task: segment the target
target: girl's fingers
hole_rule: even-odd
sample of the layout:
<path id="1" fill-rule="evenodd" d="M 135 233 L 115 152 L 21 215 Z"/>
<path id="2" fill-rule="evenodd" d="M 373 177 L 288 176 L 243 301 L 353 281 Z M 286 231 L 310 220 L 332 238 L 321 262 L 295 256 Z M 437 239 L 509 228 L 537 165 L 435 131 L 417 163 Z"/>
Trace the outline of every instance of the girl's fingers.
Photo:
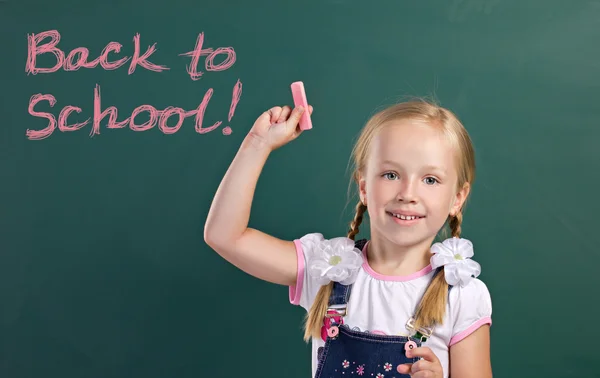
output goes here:
<path id="1" fill-rule="evenodd" d="M 440 376 L 442 369 L 439 360 L 433 351 L 428 347 L 420 347 L 407 351 L 406 356 L 410 358 L 418 357 L 423 359 L 411 364 L 410 363 L 398 365 L 397 371 L 402 374 L 410 374 L 412 378 L 427 377 L 436 377 Z"/>
<path id="2" fill-rule="evenodd" d="M 287 106 L 282 107 L 282 110 L 280 114 L 276 123 L 280 123 L 285 122 L 288 118 L 292 111 L 292 109 L 291 107 L 286 105 Z M 313 110 L 313 108 L 310 104 L 308 107 L 309 111 L 309 114 L 312 114 Z"/>
<path id="3" fill-rule="evenodd" d="M 397 366 L 397 369 L 398 373 L 403 374 L 410 374 L 412 366 L 412 364 L 408 363 L 406 364 L 402 364 Z"/>
<path id="4" fill-rule="evenodd" d="M 289 125 L 293 125 L 295 129 L 297 124 L 298 124 L 303 113 L 303 112 L 307 110 L 305 109 L 300 110 L 300 107 L 297 107 L 293 109 L 289 118 L 287 121 Z"/>
<path id="5" fill-rule="evenodd" d="M 276 122 L 277 123 L 282 123 L 286 121 L 290 114 L 292 110 L 291 107 L 286 105 L 286 106 L 283 107 L 281 112 Z"/>
<path id="6" fill-rule="evenodd" d="M 281 113 L 283 109 L 281 107 L 275 106 L 277 107 L 273 107 L 267 111 L 270 115 L 270 124 L 277 123 L 276 121 L 280 118 Z"/>
<path id="7" fill-rule="evenodd" d="M 411 358 L 416 357 L 424 358 L 426 360 L 432 362 L 437 362 L 439 361 L 437 357 L 431 349 L 432 348 L 426 347 L 420 347 L 407 351 L 407 357 Z"/>
<path id="8" fill-rule="evenodd" d="M 420 360 L 413 364 L 410 363 L 398 365 L 397 370 L 400 374 L 409 374 L 412 378 L 425 377 L 436 377 L 441 376 L 441 367 L 434 363 L 424 360 Z"/>
<path id="9" fill-rule="evenodd" d="M 420 360 L 413 364 L 412 365 L 411 370 L 411 374 L 415 374 L 416 373 L 426 371 L 435 372 L 439 369 L 436 363 L 430 362 L 426 360 Z"/>
<path id="10" fill-rule="evenodd" d="M 437 374 L 430 372 L 432 371 L 422 371 L 411 375 L 411 378 L 432 378 L 443 377 L 440 375 L 435 375 Z"/>

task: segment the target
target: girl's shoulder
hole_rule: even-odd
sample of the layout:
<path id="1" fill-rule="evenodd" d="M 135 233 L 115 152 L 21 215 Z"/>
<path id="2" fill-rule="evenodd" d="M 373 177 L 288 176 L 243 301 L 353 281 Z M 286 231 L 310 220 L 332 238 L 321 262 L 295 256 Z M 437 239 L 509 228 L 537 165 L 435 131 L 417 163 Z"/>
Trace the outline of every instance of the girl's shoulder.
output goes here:
<path id="1" fill-rule="evenodd" d="M 456 306 L 465 306 L 489 307 L 491 313 L 491 295 L 486 283 L 479 278 L 472 277 L 470 281 L 465 285 L 460 285 L 452 286 L 449 292 L 449 304 Z"/>
<path id="2" fill-rule="evenodd" d="M 325 285 L 331 281 L 335 281 L 345 284 L 349 284 L 353 282 L 364 260 L 360 246 L 360 242 L 356 242 L 348 237 L 341 237 L 325 238 L 322 233 L 315 232 L 307 234 L 295 240 L 297 246 L 297 250 L 302 252 L 305 264 L 305 268 L 308 275 L 320 285 Z"/>
<path id="3" fill-rule="evenodd" d="M 443 266 L 443 272 L 446 281 L 451 287 L 449 295 L 449 301 L 451 305 L 468 308 L 472 306 L 483 307 L 490 307 L 491 312 L 491 297 L 487 286 L 479 277 L 482 271 L 480 264 L 473 259 L 474 253 L 473 243 L 469 240 L 463 238 L 454 237 L 446 239 L 442 242 L 435 243 L 431 248 L 432 255 L 431 260 L 431 265 L 434 270 Z"/>
<path id="4" fill-rule="evenodd" d="M 301 306 L 308 311 L 321 287 L 333 281 L 339 282 L 346 285 L 355 282 L 363 262 L 363 256 L 360 249 L 355 246 L 355 241 L 347 237 L 326 238 L 322 233 L 313 232 L 294 239 L 297 257 L 297 273 L 296 284 L 289 287 L 289 297 L 290 303 Z"/>
<path id="5" fill-rule="evenodd" d="M 328 245 L 332 246 L 341 247 L 353 246 L 361 242 L 360 240 L 353 240 L 345 236 L 334 237 L 330 238 L 325 238 L 323 234 L 319 232 L 313 232 L 311 233 L 307 233 L 296 239 L 296 241 L 300 242 L 305 245 L 305 247 L 311 248 Z M 362 241 L 367 241 L 364 238 Z"/>
<path id="6" fill-rule="evenodd" d="M 451 332 L 449 346 L 453 345 L 466 337 L 482 326 L 492 324 L 492 302 L 490 292 L 486 284 L 480 278 L 472 278 L 469 283 L 463 286 L 454 286 L 449 290 L 448 305 L 449 315 L 448 313 L 449 325 L 452 330 Z"/>
<path id="7" fill-rule="evenodd" d="M 474 254 L 473 244 L 470 240 L 456 237 L 451 237 L 439 243 L 435 243 L 431 248 L 433 255 L 431 259 L 433 269 L 443 267 L 446 282 L 451 286 L 448 297 L 449 325 L 452 329 L 450 346 L 461 340 L 483 325 L 491 324 L 492 304 L 490 292 L 487 286 L 479 277 L 482 271 L 480 264 L 473 260 Z"/>

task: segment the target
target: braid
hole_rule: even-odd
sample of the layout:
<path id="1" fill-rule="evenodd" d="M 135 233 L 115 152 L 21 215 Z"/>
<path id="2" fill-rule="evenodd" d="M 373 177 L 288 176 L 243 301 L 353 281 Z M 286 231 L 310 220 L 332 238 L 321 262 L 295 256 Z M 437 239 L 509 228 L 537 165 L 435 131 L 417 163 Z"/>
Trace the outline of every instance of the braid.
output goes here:
<path id="1" fill-rule="evenodd" d="M 448 292 L 448 285 L 445 280 L 444 268 L 440 267 L 428 289 L 425 293 L 415 315 L 415 326 L 417 329 L 421 327 L 430 327 L 442 323 L 446 307 L 446 303 Z M 461 231 L 461 226 L 463 217 L 461 210 L 454 216 L 450 216 L 449 223 L 451 231 L 452 237 L 460 237 Z"/>
<path id="2" fill-rule="evenodd" d="M 451 231 L 453 237 L 460 237 L 461 231 L 462 217 L 463 219 L 462 212 L 460 211 L 454 216 L 450 218 L 449 224 Z"/>
<path id="3" fill-rule="evenodd" d="M 317 293 L 312 306 L 306 317 L 304 339 L 307 342 L 313 337 L 317 338 L 321 336 L 321 327 L 329 305 L 329 298 L 333 289 L 333 280 L 329 283 L 320 287 Z M 356 213 L 350 225 L 347 237 L 353 240 L 359 231 L 359 227 L 363 219 L 364 214 L 367 208 L 360 200 L 356 206 Z"/>
<path id="4" fill-rule="evenodd" d="M 353 240 L 355 239 L 355 237 L 359 232 L 359 226 L 362 222 L 364 213 L 367 210 L 367 206 L 362 203 L 363 202 L 359 201 L 356 206 L 356 211 L 355 216 L 352 222 L 351 222 L 347 237 Z"/>

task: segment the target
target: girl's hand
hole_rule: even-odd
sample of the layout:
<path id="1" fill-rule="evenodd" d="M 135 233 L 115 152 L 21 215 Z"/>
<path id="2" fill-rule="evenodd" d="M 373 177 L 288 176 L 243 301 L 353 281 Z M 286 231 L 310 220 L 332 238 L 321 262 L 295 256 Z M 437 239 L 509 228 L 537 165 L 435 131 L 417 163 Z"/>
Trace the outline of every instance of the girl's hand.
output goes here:
<path id="1" fill-rule="evenodd" d="M 406 355 L 410 358 L 415 357 L 423 357 L 424 359 L 420 360 L 413 364 L 402 364 L 397 366 L 397 371 L 402 374 L 410 374 L 411 377 L 416 378 L 443 378 L 443 370 L 440 361 L 429 347 L 420 347 L 407 351 Z"/>
<path id="2" fill-rule="evenodd" d="M 248 135 L 249 142 L 254 146 L 260 148 L 266 148 L 272 151 L 293 140 L 299 136 L 302 132 L 298 126 L 300 118 L 305 110 L 301 111 L 297 108 L 292 110 L 288 105 L 283 107 L 274 107 L 265 112 L 258 117 Z M 313 107 L 309 105 L 309 114 L 312 114 Z"/>

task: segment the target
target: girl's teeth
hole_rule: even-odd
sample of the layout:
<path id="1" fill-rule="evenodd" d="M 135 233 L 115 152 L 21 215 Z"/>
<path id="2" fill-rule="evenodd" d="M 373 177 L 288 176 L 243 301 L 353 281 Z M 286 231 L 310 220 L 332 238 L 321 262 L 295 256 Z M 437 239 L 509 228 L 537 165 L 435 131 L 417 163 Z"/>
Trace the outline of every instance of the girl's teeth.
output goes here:
<path id="1" fill-rule="evenodd" d="M 397 215 L 393 215 L 396 217 L 403 220 L 413 220 L 417 218 L 416 216 L 411 216 Z"/>

